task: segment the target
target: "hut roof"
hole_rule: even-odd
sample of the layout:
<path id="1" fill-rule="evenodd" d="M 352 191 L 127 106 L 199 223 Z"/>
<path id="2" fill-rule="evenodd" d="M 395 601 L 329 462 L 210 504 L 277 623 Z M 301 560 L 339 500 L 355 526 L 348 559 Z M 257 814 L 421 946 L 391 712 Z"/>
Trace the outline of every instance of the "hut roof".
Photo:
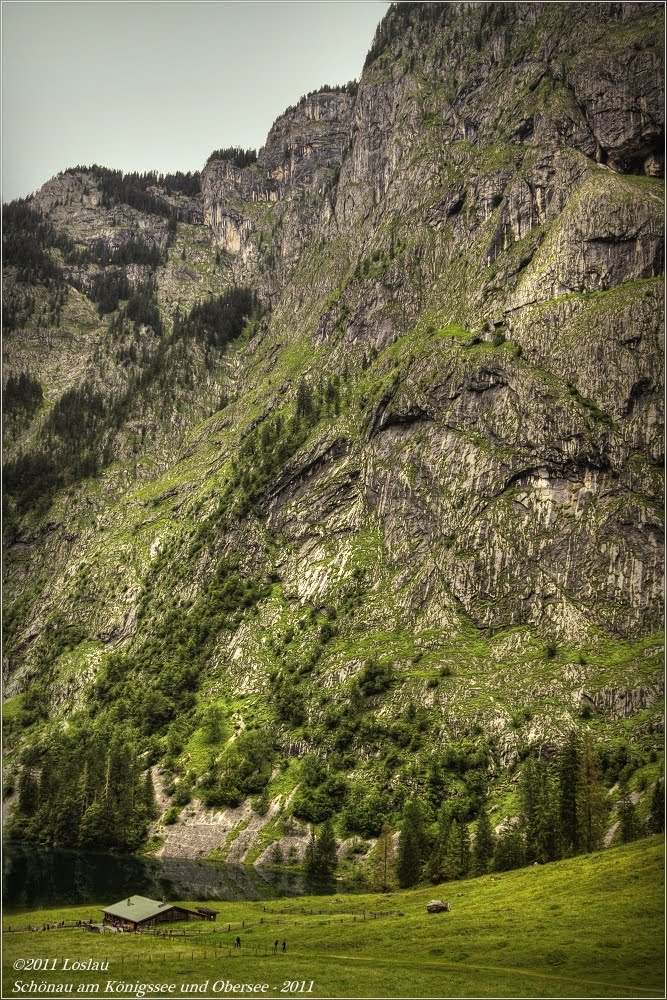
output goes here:
<path id="1" fill-rule="evenodd" d="M 168 909 L 172 909 L 172 904 L 158 901 L 138 895 L 133 895 L 103 909 L 104 913 L 120 919 L 137 923 L 151 918 Z"/>

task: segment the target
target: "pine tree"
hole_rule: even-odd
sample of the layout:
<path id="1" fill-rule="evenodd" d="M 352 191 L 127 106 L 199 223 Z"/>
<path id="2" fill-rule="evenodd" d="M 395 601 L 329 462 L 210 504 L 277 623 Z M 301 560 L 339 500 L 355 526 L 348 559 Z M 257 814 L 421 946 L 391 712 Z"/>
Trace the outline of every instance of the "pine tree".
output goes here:
<path id="1" fill-rule="evenodd" d="M 542 863 L 557 860 L 561 855 L 562 840 L 560 830 L 559 795 L 559 786 L 556 777 L 545 767 L 538 821 L 537 836 L 538 861 Z"/>
<path id="2" fill-rule="evenodd" d="M 75 845 L 78 840 L 81 817 L 77 800 L 74 795 L 59 797 L 52 807 L 51 833 L 53 844 Z"/>
<path id="3" fill-rule="evenodd" d="M 544 761 L 529 758 L 524 768 L 520 790 L 520 797 L 522 805 L 522 826 L 525 837 L 527 862 L 536 861 L 542 863 L 555 860 L 559 853 L 559 810 L 558 789 Z"/>
<path id="4" fill-rule="evenodd" d="M 80 822 L 86 810 L 94 798 L 94 793 L 91 785 L 89 764 L 86 759 L 78 781 L 75 794 L 79 816 L 79 822 Z"/>
<path id="5" fill-rule="evenodd" d="M 580 848 L 584 853 L 594 851 L 601 848 L 607 811 L 607 806 L 604 790 L 601 783 L 598 759 L 589 735 L 581 742 L 577 788 L 577 826 Z"/>
<path id="6" fill-rule="evenodd" d="M 202 719 L 202 733 L 205 743 L 209 745 L 216 744 L 221 740 L 223 732 L 223 715 L 220 706 L 215 704 L 211 704 L 205 709 Z"/>
<path id="7" fill-rule="evenodd" d="M 566 744 L 561 753 L 559 765 L 560 817 L 560 834 L 563 853 L 567 855 L 579 853 L 579 834 L 577 816 L 577 787 L 579 768 L 579 740 L 576 730 L 572 730 Z"/>
<path id="8" fill-rule="evenodd" d="M 482 809 L 478 817 L 471 869 L 472 874 L 477 876 L 485 874 L 488 870 L 493 857 L 495 842 L 495 836 L 486 810 Z"/>
<path id="9" fill-rule="evenodd" d="M 468 872 L 470 864 L 470 844 L 468 830 L 466 825 L 453 820 L 450 826 L 443 864 L 444 876 L 446 880 L 453 880 L 465 877 Z"/>
<path id="10" fill-rule="evenodd" d="M 665 828 L 665 810 L 664 787 L 664 781 L 658 780 L 655 785 L 652 794 L 647 825 L 649 833 L 663 833 Z"/>
<path id="11" fill-rule="evenodd" d="M 423 827 L 423 821 L 420 806 L 416 800 L 410 800 L 406 805 L 403 812 L 399 845 L 397 869 L 399 884 L 403 889 L 415 885 L 419 880 L 424 859 L 425 845 L 425 837 Z"/>
<path id="12" fill-rule="evenodd" d="M 541 778 L 538 763 L 534 758 L 529 757 L 524 765 L 519 792 L 522 815 L 521 819 L 526 843 L 527 860 L 531 861 L 535 860 L 538 852 L 537 842 L 538 838 L 539 814 L 541 801 Z"/>
<path id="13" fill-rule="evenodd" d="M 37 811 L 39 803 L 39 784 L 30 767 L 25 766 L 21 773 L 18 784 L 18 800 L 17 807 L 19 812 L 26 817 L 32 817 Z"/>
<path id="14" fill-rule="evenodd" d="M 82 819 L 79 831 L 79 845 L 85 848 L 103 850 L 111 846 L 110 839 L 110 825 L 112 817 L 109 811 L 102 802 L 96 801 L 89 806 Z"/>
<path id="15" fill-rule="evenodd" d="M 445 880 L 445 870 L 444 866 L 451 822 L 451 816 L 449 807 L 445 802 L 439 811 L 437 830 L 429 856 L 426 868 L 426 874 L 435 885 Z"/>
<path id="16" fill-rule="evenodd" d="M 618 813 L 620 824 L 620 835 L 622 843 L 628 843 L 637 839 L 639 835 L 639 824 L 637 819 L 635 807 L 629 796 L 626 789 L 618 803 Z"/>
<path id="17" fill-rule="evenodd" d="M 147 818 L 150 820 L 156 819 L 159 813 L 151 770 L 149 767 L 146 772 L 140 797 L 146 811 Z"/>
<path id="18" fill-rule="evenodd" d="M 307 422 L 314 413 L 314 403 L 312 391 L 303 378 L 298 385 L 296 401 L 296 409 L 295 411 L 297 419 L 304 418 Z"/>
<path id="19" fill-rule="evenodd" d="M 373 874 L 373 882 L 376 889 L 386 892 L 395 884 L 395 873 L 396 861 L 391 828 L 386 820 L 382 826 L 374 851 Z"/>
<path id="20" fill-rule="evenodd" d="M 318 836 L 316 846 L 316 857 L 323 882 L 329 882 L 334 876 L 338 863 L 336 838 L 334 832 L 332 819 L 328 819 L 323 823 Z"/>
<path id="21" fill-rule="evenodd" d="M 270 855 L 270 862 L 272 865 L 281 866 L 284 861 L 281 845 L 279 839 L 272 844 Z"/>
<path id="22" fill-rule="evenodd" d="M 443 801 L 447 788 L 447 780 L 440 761 L 437 757 L 432 761 L 427 773 L 427 786 L 429 801 L 435 810 Z"/>
<path id="23" fill-rule="evenodd" d="M 526 856 L 525 843 L 522 831 L 517 827 L 511 827 L 501 831 L 496 841 L 492 866 L 494 871 L 505 871 L 523 867 L 526 862 Z"/>
<path id="24" fill-rule="evenodd" d="M 332 820 L 328 819 L 322 825 L 316 839 L 311 829 L 311 837 L 306 854 L 306 873 L 309 883 L 316 886 L 324 886 L 331 882 L 335 873 L 338 864 L 336 839 L 334 833 Z"/>
<path id="25" fill-rule="evenodd" d="M 310 886 L 315 882 L 317 874 L 316 866 L 315 843 L 315 829 L 311 824 L 310 832 L 310 836 L 304 852 L 304 868 L 307 882 Z"/>

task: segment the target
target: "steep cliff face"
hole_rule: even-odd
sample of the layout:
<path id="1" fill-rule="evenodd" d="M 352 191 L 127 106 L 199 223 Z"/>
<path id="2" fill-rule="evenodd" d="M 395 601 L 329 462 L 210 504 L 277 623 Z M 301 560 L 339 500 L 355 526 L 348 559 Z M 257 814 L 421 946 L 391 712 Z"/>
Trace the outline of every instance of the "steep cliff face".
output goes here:
<path id="1" fill-rule="evenodd" d="M 662 355 L 663 349 L 662 4 L 398 4 L 381 23 L 358 86 L 311 93 L 276 121 L 255 163 L 242 167 L 214 158 L 201 173 L 201 196 L 151 188 L 162 216 L 119 202 L 105 207 L 101 179 L 81 171 L 55 178 L 33 199 L 55 229 L 83 248 L 101 239 L 112 253 L 138 235 L 163 255 L 161 264 L 115 264 L 134 288 L 153 280 L 166 347 L 146 323 L 121 333 L 89 303 L 98 269 L 63 261 L 69 291 L 59 324 L 48 323 L 49 289 L 37 290 L 43 311 L 5 338 L 8 371 L 30 371 L 47 390 L 42 409 L 11 430 L 10 457 L 34 450 L 58 397 L 87 380 L 117 399 L 129 386 L 131 344 L 159 360 L 104 439 L 113 452 L 100 478 L 77 479 L 51 495 L 47 508 L 15 510 L 6 563 L 11 612 L 5 671 L 15 712 L 30 682 L 49 692 L 55 719 L 95 704 L 112 683 L 130 718 L 169 758 L 169 768 L 202 789 L 232 751 L 237 732 L 205 762 L 200 711 L 206 703 L 252 728 L 271 728 L 285 768 L 271 774 L 272 807 L 239 842 L 251 861 L 286 833 L 276 817 L 292 813 L 301 755 L 313 750 L 351 783 L 389 791 L 411 784 L 410 770 L 456 739 L 492 740 L 500 769 L 517 761 L 528 745 L 557 743 L 582 712 L 582 690 L 611 740 L 627 732 L 647 749 L 662 726 L 659 673 L 662 578 Z M 267 308 L 223 354 L 196 339 L 172 339 L 182 313 L 200 299 L 234 285 L 251 287 Z M 151 663 L 178 663 L 185 645 L 198 672 L 186 707 Z M 222 562 L 253 584 L 232 614 L 217 603 Z M 186 825 L 226 832 L 248 819 L 247 810 L 208 822 L 197 805 Z M 151 717 L 119 679 L 125 670 L 146 687 Z M 429 711 L 412 743 L 395 728 L 413 723 L 415 706 Z M 16 727 L 9 748 L 37 737 Z"/>
<path id="2" fill-rule="evenodd" d="M 335 91 L 323 90 L 302 98 L 298 105 L 289 109 L 274 124 L 254 165 L 239 168 L 226 160 L 212 160 L 205 167 L 202 177 L 202 188 L 205 207 L 205 221 L 211 228 L 216 244 L 235 257 L 234 273 L 237 280 L 251 280 L 260 285 L 266 297 L 271 297 L 277 284 L 284 283 L 322 216 L 331 211 L 327 193 L 334 187 L 349 139 L 354 87 Z"/>
<path id="3" fill-rule="evenodd" d="M 318 120 L 332 132 L 314 156 L 321 171 L 335 164 L 334 147 L 345 152 L 336 188 L 312 204 L 293 166 L 279 163 L 284 134 L 311 150 L 305 134 L 316 116 L 309 102 L 277 122 L 256 167 L 240 171 L 214 163 L 204 173 L 205 212 L 226 247 L 237 255 L 235 272 L 254 282 L 265 270 L 267 253 L 296 264 L 319 241 L 348 270 L 336 287 L 329 268 L 311 268 L 305 281 L 289 266 L 272 269 L 273 281 L 293 280 L 284 293 L 299 314 L 320 312 L 315 339 L 343 359 L 350 348 L 381 348 L 419 329 L 418 360 L 400 361 L 358 458 L 368 497 L 384 497 L 379 512 L 386 531 L 404 543 L 427 541 L 430 558 L 441 546 L 441 536 L 458 540 L 440 563 L 440 578 L 479 625 L 538 624 L 569 633 L 573 620 L 630 629 L 656 623 L 660 560 L 657 495 L 648 484 L 660 456 L 660 276 L 664 268 L 661 188 L 653 182 L 662 142 L 661 54 L 654 44 L 660 12 L 656 5 L 548 7 L 531 4 L 492 8 L 450 4 L 390 13 L 380 29 L 353 105 L 347 148 L 342 141 L 351 102 Z M 638 475 L 647 483 L 637 535 L 631 541 L 626 530 L 628 512 L 617 500 Z M 401 482 L 416 468 L 430 480 L 424 489 L 404 491 Z M 450 323 L 471 332 L 471 342 L 437 333 Z M 272 204 L 259 223 L 247 204 L 258 198 Z M 268 218 L 281 236 L 262 245 Z M 310 292 L 335 300 L 324 311 Z M 234 237 L 225 236 L 233 205 Z"/>

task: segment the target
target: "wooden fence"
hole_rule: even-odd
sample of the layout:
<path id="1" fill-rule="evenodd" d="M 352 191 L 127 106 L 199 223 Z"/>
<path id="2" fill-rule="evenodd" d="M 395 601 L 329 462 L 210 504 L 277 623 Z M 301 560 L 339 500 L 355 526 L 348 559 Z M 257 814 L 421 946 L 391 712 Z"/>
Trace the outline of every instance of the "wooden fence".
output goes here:
<path id="1" fill-rule="evenodd" d="M 215 925 L 208 921 L 194 924 L 184 921 L 179 928 L 155 926 L 138 929 L 136 933 L 158 937 L 175 938 L 199 937 L 203 934 L 211 935 L 237 933 L 261 927 L 265 924 L 288 926 L 299 926 L 299 920 L 285 919 L 297 916 L 325 917 L 314 922 L 321 925 L 348 922 L 364 922 L 380 918 L 405 916 L 402 911 L 382 911 L 342 912 L 332 913 L 328 910 L 307 908 L 278 910 L 263 906 L 263 912 L 279 915 L 278 919 L 261 917 L 256 921 L 225 922 Z M 88 930 L 88 922 L 71 920 L 54 923 L 22 926 L 7 925 L 4 929 L 4 933 L 74 929 Z M 223 942 L 213 947 L 224 947 Z"/>

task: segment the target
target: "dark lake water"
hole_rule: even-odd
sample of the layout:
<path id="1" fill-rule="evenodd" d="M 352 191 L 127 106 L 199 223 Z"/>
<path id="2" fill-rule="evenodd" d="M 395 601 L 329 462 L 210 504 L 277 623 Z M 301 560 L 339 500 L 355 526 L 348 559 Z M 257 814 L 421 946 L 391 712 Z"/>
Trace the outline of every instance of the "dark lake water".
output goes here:
<path id="1" fill-rule="evenodd" d="M 319 891 L 307 886 L 303 876 L 268 869 L 171 858 L 159 859 L 130 856 L 113 856 L 5 843 L 3 853 L 3 900 L 6 913 L 36 908 L 69 905 L 106 906 L 132 894 L 170 900 L 225 900 L 234 901 L 270 899 L 285 896 L 296 896 Z M 336 881 L 334 892 L 339 893 L 364 891 L 363 885 Z M 98 920 L 99 913 L 91 912 L 91 916 Z"/>

